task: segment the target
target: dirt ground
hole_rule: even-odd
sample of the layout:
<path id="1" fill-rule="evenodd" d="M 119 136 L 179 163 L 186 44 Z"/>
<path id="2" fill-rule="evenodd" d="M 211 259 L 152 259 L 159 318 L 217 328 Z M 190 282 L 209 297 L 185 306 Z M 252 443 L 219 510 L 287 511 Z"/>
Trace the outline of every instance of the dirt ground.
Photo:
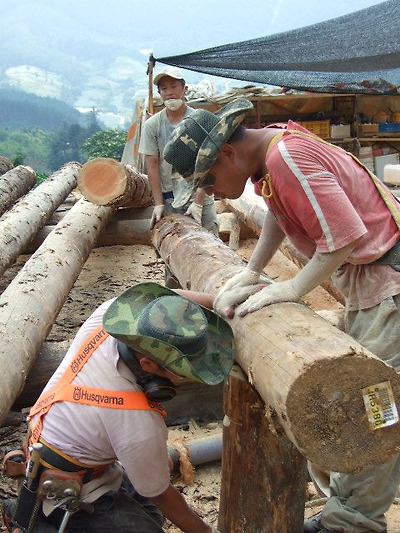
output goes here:
<path id="1" fill-rule="evenodd" d="M 120 293 L 137 282 L 150 281 L 163 282 L 164 266 L 151 247 L 142 245 L 116 246 L 94 249 L 91 254 L 57 318 L 48 339 L 56 341 L 72 338 L 81 324 L 100 303 Z M 173 481 L 176 487 L 180 490 L 187 500 L 208 523 L 217 526 L 220 482 L 220 462 L 217 462 L 196 466 L 193 484 L 187 485 L 181 477 L 175 475 Z M 222 425 L 220 420 L 199 424 L 193 419 L 186 424 L 170 428 L 169 444 L 173 444 L 176 439 L 184 439 L 189 440 L 221 433 Z M 0 428 L 0 461 L 6 448 L 18 445 L 24 425 L 18 419 Z M 292 276 L 298 269 L 280 253 L 265 272 L 275 280 L 282 280 Z M 342 306 L 320 288 L 313 291 L 306 299 L 306 303 L 316 310 L 327 309 L 338 309 Z M 389 533 L 400 533 L 400 506 L 394 504 L 388 513 Z M 6 272 L 0 282 L 0 292 L 5 288 L 22 265 L 25 258 L 21 258 L 20 262 Z M 8 479 L 0 477 L 0 497 L 4 498 L 13 495 L 15 488 Z M 238 253 L 247 260 L 254 246 L 255 238 L 242 242 Z M 181 531 L 167 521 L 165 531 L 171 533 L 177 533 Z M 306 507 L 306 516 L 312 515 L 322 507 Z M 310 497 L 319 498 L 309 485 Z M 5 531 L 4 527 L 0 523 L 0 531 Z"/>

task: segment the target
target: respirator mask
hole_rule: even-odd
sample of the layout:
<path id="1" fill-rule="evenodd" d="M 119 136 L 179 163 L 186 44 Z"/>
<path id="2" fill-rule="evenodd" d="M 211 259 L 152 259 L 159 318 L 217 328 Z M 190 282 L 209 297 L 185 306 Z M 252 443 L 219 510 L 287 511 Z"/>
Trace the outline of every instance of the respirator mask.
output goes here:
<path id="1" fill-rule="evenodd" d="M 169 99 L 164 101 L 164 106 L 165 104 L 166 108 L 172 111 L 177 111 L 183 104 L 184 103 L 182 99 Z"/>

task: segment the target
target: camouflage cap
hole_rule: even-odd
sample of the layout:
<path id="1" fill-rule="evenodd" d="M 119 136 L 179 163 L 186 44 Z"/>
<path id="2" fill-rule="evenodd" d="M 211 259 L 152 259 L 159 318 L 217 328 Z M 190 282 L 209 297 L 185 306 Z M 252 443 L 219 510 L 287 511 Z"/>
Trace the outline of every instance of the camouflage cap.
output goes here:
<path id="1" fill-rule="evenodd" d="M 216 159 L 221 148 L 243 120 L 247 112 L 253 108 L 253 104 L 245 98 L 237 98 L 226 105 L 215 114 L 203 109 L 198 109 L 186 117 L 175 129 L 170 140 L 165 147 L 163 156 L 166 161 L 171 164 L 175 170 L 187 180 L 201 186 L 201 181 L 206 175 Z"/>
<path id="2" fill-rule="evenodd" d="M 179 375 L 211 385 L 218 384 L 226 378 L 233 364 L 234 358 L 234 345 L 232 329 L 226 321 L 213 312 L 179 295 L 167 288 L 155 283 L 148 282 L 136 285 L 123 293 L 110 305 L 103 318 L 103 326 L 105 331 L 134 350 L 152 359 L 165 368 Z"/>

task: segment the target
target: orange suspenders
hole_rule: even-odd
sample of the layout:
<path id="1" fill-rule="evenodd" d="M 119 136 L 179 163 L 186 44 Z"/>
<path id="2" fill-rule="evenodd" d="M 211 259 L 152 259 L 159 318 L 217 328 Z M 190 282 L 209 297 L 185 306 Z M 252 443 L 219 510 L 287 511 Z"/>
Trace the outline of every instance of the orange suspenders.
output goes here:
<path id="1" fill-rule="evenodd" d="M 64 401 L 106 408 L 130 410 L 149 410 L 158 412 L 165 418 L 166 414 L 160 405 L 149 402 L 143 392 L 105 390 L 73 385 L 73 380 L 101 344 L 110 336 L 99 326 L 84 342 L 58 382 L 51 390 L 41 395 L 30 411 L 28 418 L 30 422 L 36 416 L 38 417 L 31 429 L 30 445 L 39 441 L 43 425 L 43 418 L 55 402 Z"/>

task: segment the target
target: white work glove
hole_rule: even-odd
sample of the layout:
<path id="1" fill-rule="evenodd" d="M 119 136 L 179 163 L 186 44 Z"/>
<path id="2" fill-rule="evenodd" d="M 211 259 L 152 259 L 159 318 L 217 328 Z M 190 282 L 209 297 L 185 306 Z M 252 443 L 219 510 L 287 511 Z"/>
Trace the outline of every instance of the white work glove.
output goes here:
<path id="1" fill-rule="evenodd" d="M 227 291 L 220 292 L 214 301 L 213 308 L 215 312 L 224 318 L 233 318 L 234 314 L 234 308 L 246 300 L 251 295 L 263 289 L 264 285 L 248 285 L 246 286 L 237 286 Z"/>
<path id="2" fill-rule="evenodd" d="M 202 216 L 203 206 L 194 202 L 192 202 L 185 213 L 185 215 L 190 216 L 199 224 L 201 225 L 202 220 Z"/>
<path id="3" fill-rule="evenodd" d="M 286 302 L 299 302 L 301 298 L 299 294 L 295 291 L 292 280 L 286 280 L 288 281 L 278 282 L 269 285 L 251 296 L 243 303 L 238 307 L 237 311 L 239 316 L 244 316 L 249 313 L 253 312 L 273 303 Z"/>
<path id="4" fill-rule="evenodd" d="M 150 223 L 150 229 L 152 229 L 156 223 L 160 221 L 163 216 L 164 210 L 164 205 L 162 204 L 160 205 L 155 205 L 153 210 L 152 217 Z"/>
<path id="5" fill-rule="evenodd" d="M 254 285 L 258 283 L 260 277 L 260 273 L 253 271 L 246 267 L 243 270 L 236 274 L 227 281 L 225 283 L 218 292 L 218 297 L 222 293 L 230 290 L 234 287 L 239 286 L 245 286 Z"/>
<path id="6" fill-rule="evenodd" d="M 211 528 L 211 533 L 220 533 L 219 530 L 218 530 L 212 526 L 210 526 Z"/>

